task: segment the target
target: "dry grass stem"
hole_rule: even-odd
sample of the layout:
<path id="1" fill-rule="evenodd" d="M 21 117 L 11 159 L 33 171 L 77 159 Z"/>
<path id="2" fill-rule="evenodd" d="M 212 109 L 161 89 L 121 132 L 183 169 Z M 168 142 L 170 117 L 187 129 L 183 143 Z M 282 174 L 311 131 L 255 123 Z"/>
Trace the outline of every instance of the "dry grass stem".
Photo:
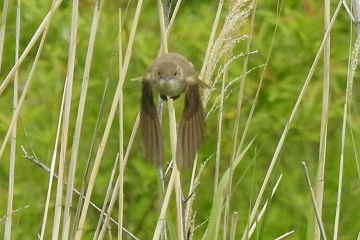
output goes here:
<path id="1" fill-rule="evenodd" d="M 176 142 L 177 138 L 176 127 L 176 123 L 175 110 L 173 104 L 173 100 L 168 98 L 168 109 L 169 113 L 170 129 L 171 150 L 172 154 L 173 164 L 173 170 L 171 171 L 175 172 L 175 184 L 174 182 L 175 190 L 176 203 L 177 217 L 177 223 L 178 239 L 183 240 L 185 236 L 184 227 L 185 223 L 184 225 L 183 207 L 182 196 L 181 184 L 180 173 L 177 167 L 176 162 Z"/>
<path id="2" fill-rule="evenodd" d="M 1 74 L 2 58 L 3 54 L 4 40 L 5 36 L 6 22 L 8 10 L 9 2 L 9 0 L 4 0 L 3 5 L 2 17 L 0 27 L 0 72 Z"/>
<path id="3" fill-rule="evenodd" d="M 315 189 L 317 207 L 321 216 L 322 214 L 322 209 L 325 180 L 324 178 L 325 174 L 326 153 L 327 139 L 327 132 L 328 116 L 329 106 L 330 84 L 330 35 L 326 40 L 324 50 L 324 59 L 323 82 L 323 94 L 322 107 L 321 120 L 320 135 L 319 158 Z M 330 1 L 326 0 L 324 6 L 324 26 L 326 31 L 329 26 L 330 20 Z M 320 230 L 315 222 L 315 227 L 314 239 L 320 239 Z"/>
<path id="4" fill-rule="evenodd" d="M 224 0 L 220 0 L 218 5 L 217 10 L 214 21 L 212 27 L 211 33 L 210 34 L 206 51 L 202 68 L 199 76 L 201 80 L 202 79 L 206 68 L 211 49 L 212 49 L 214 42 L 215 34 L 218 27 L 221 14 L 223 7 Z M 214 194 L 217 190 L 217 189 L 219 178 L 219 164 L 215 164 L 214 184 Z M 209 83 L 211 79 L 206 79 L 205 82 Z M 194 172 L 192 176 L 192 180 L 195 175 Z"/>
<path id="5" fill-rule="evenodd" d="M 23 146 L 21 146 L 22 149 L 24 154 L 24 158 L 26 158 L 36 165 L 41 168 L 45 171 L 50 174 L 51 173 L 51 169 L 37 160 L 35 156 L 32 156 L 27 153 Z M 118 226 L 118 222 L 109 216 L 105 213 L 105 208 L 107 204 L 107 192 L 105 195 L 105 199 L 103 203 L 103 209 L 101 209 L 96 205 L 92 202 L 90 202 L 90 204 L 93 208 L 99 212 L 101 217 L 105 216 L 106 217 L 114 224 Z M 127 233 L 128 235 L 134 239 L 138 239 L 131 233 L 127 229 L 123 228 L 123 231 Z M 73 192 L 83 198 L 85 197 L 81 195 L 81 192 L 76 189 L 73 189 Z M 54 178 L 58 179 L 58 178 L 57 174 L 53 174 Z M 118 177 L 116 185 L 114 186 L 118 186 L 119 179 Z M 104 220 L 100 217 L 99 222 L 102 223 L 100 222 Z M 66 182 L 62 183 L 66 186 L 68 185 Z M 115 161 L 116 163 L 118 160 L 118 156 Z M 111 177 L 109 182 L 112 182 Z M 115 196 L 117 193 L 116 191 Z"/>
<path id="6" fill-rule="evenodd" d="M 236 235 L 236 229 L 238 216 L 238 212 L 234 212 L 232 215 L 232 218 L 230 232 L 230 240 L 235 240 L 236 238 L 235 239 Z"/>
<path id="7" fill-rule="evenodd" d="M 113 183 L 113 178 L 116 172 L 117 168 L 117 163 L 119 160 L 119 154 L 117 154 L 116 162 L 114 165 L 112 173 L 110 179 L 105 197 L 106 198 L 104 202 L 103 209 L 105 209 L 107 205 L 107 203 L 111 192 L 111 199 L 106 211 L 106 216 L 103 222 L 101 230 L 98 237 L 94 236 L 93 240 L 98 239 L 100 240 L 104 238 L 106 231 L 110 228 L 109 221 L 115 202 L 118 197 L 118 193 L 120 188 L 120 184 L 122 180 L 122 176 L 119 174 L 116 182 L 114 186 Z M 119 225 L 118 228 L 120 227 Z M 121 231 L 122 233 L 122 228 Z"/>
<path id="8" fill-rule="evenodd" d="M 101 160 L 104 150 L 104 148 L 107 142 L 109 133 L 115 114 L 116 109 L 118 105 L 120 96 L 127 71 L 132 51 L 133 41 L 134 43 L 134 38 L 143 1 L 139 0 L 136 9 L 133 24 L 131 30 L 127 48 L 125 57 L 123 67 L 121 71 L 120 80 L 116 89 L 115 95 L 112 103 L 111 108 L 108 119 L 105 129 L 103 137 L 95 159 L 88 186 L 84 203 L 79 221 L 78 227 L 77 227 L 75 239 L 81 239 L 83 227 L 85 222 L 90 199 L 100 164 Z"/>
<path id="9" fill-rule="evenodd" d="M 125 166 L 124 155 L 124 116 L 123 109 L 124 111 L 123 100 L 123 89 L 122 89 L 119 100 L 119 152 L 120 156 L 119 173 L 119 202 L 118 225 L 118 240 L 122 240 L 123 219 L 123 215 L 124 191 L 124 170 Z M 122 28 L 121 13 L 121 9 L 119 9 L 119 26 L 118 33 L 118 47 L 119 55 L 118 53 L 119 68 L 118 66 L 119 72 L 119 76 L 121 75 L 120 71 L 123 67 L 122 63 L 123 59 L 122 52 Z"/>
<path id="10" fill-rule="evenodd" d="M 269 167 L 268 168 L 267 172 L 255 203 L 252 210 L 245 230 L 242 239 L 246 239 L 246 234 L 250 225 L 251 225 L 254 219 L 259 206 L 266 187 L 278 158 L 291 124 L 296 114 L 300 104 L 306 91 L 311 79 L 313 75 L 318 62 L 321 56 L 321 54 L 329 35 L 332 27 L 339 12 L 342 3 L 339 3 L 334 13 L 331 21 L 327 30 L 324 35 L 323 40 L 319 48 L 317 53 L 301 91 L 295 104 L 293 108 L 288 121 L 282 134 L 277 146 Z"/>
<path id="11" fill-rule="evenodd" d="M 212 156 L 210 156 L 206 161 L 202 163 L 197 172 L 196 171 L 196 164 L 194 163 L 190 185 L 188 195 L 188 197 L 184 200 L 186 208 L 185 209 L 185 215 L 184 219 L 185 223 L 185 228 L 186 232 L 188 232 L 192 233 L 196 229 L 194 226 L 194 217 L 192 217 L 193 204 L 195 200 L 196 196 L 196 190 L 197 188 L 200 184 L 201 173 L 202 173 L 205 167 L 207 162 Z M 195 212 L 193 215 L 195 216 Z"/>
<path id="12" fill-rule="evenodd" d="M 160 29 L 161 47 L 160 54 L 167 53 L 168 51 L 167 39 L 166 32 L 166 25 L 165 21 L 164 10 L 163 5 L 161 0 L 157 0 L 157 5 L 159 20 L 160 25 Z"/>
<path id="13" fill-rule="evenodd" d="M 28 54 L 30 52 L 41 35 L 42 34 L 46 36 L 45 31 L 47 31 L 47 29 L 54 13 L 62 2 L 62 0 L 56 0 L 53 4 L 49 12 L 44 19 L 37 29 L 24 51 L 19 58 L 3 81 L 0 86 L 0 97 L 12 78 L 14 74 L 18 69 Z M 1 158 L 1 153 L 0 155 L 0 160 Z"/>
<path id="14" fill-rule="evenodd" d="M 248 233 L 248 239 L 250 239 L 256 228 L 258 224 L 261 220 L 267 208 L 269 200 L 270 201 L 271 201 L 277 189 L 278 185 L 279 185 L 282 178 L 282 173 L 279 177 L 272 190 L 270 197 L 265 203 L 263 207 L 259 213 L 256 220 L 251 227 Z"/>
<path id="15" fill-rule="evenodd" d="M 316 222 L 320 230 L 321 235 L 322 239 L 326 240 L 327 239 L 323 223 L 320 212 L 317 205 L 314 191 L 311 185 L 311 183 L 307 168 L 305 162 L 302 162 L 303 167 L 305 175 L 310 193 L 311 198 L 313 207 L 315 212 Z"/>
<path id="16" fill-rule="evenodd" d="M 67 83 L 67 80 L 65 80 L 63 93 L 62 98 L 62 100 L 60 108 L 58 121 L 56 134 L 54 146 L 52 155 L 48 185 L 48 189 L 46 198 L 42 224 L 41 231 L 39 238 L 41 240 L 44 238 L 45 230 L 47 222 L 48 213 L 49 211 L 50 201 L 52 189 L 52 185 L 55 174 L 55 168 L 57 156 L 57 152 L 59 139 L 60 137 L 61 125 L 63 117 L 63 110 L 65 102 L 65 95 Z"/>
<path id="17" fill-rule="evenodd" d="M 14 110 L 12 119 L 8 128 L 7 134 L 4 138 L 3 142 L 0 149 L 0 161 L 1 159 L 6 145 L 10 137 L 12 130 L 19 115 L 19 114 L 27 93 L 29 89 L 32 78 L 33 75 L 38 61 L 44 45 L 47 34 L 49 24 L 52 17 L 56 9 L 56 5 L 57 1 L 52 6 L 51 10 L 47 16 L 47 21 L 43 21 L 44 24 L 42 29 L 43 33 L 37 52 L 32 66 L 21 96 L 18 102 L 16 109 Z M 5 79 L 0 87 L 0 97 L 2 92 L 6 87 L 8 82 L 6 82 L 8 78 L 11 79 L 18 68 L 18 67 L 14 68 L 19 62 L 24 54 L 24 52 L 20 57 L 19 59 Z"/>
<path id="18" fill-rule="evenodd" d="M 349 118 L 350 119 L 349 124 L 350 131 L 352 140 L 353 148 L 355 159 L 358 175 L 359 179 L 360 177 L 360 163 L 359 158 L 357 153 L 357 149 L 355 145 L 355 141 L 354 136 L 351 118 L 352 114 L 352 101 L 349 101 L 350 100 L 352 99 L 352 94 L 353 82 L 355 74 L 355 68 L 356 70 L 359 55 L 360 47 L 360 38 L 359 35 L 355 43 L 354 51 L 352 52 L 352 56 L 351 67 L 349 68 L 350 74 L 350 81 L 346 82 L 348 83 L 347 88 L 347 94 L 346 99 L 348 99 L 348 104 Z"/>
<path id="19" fill-rule="evenodd" d="M 70 213 L 70 207 L 72 203 L 72 191 L 74 183 L 79 147 L 81 131 L 86 99 L 89 79 L 90 77 L 90 70 L 92 59 L 98 24 L 100 16 L 101 6 L 101 1 L 97 1 L 94 10 L 93 20 L 90 33 L 89 40 L 88 48 L 86 57 L 81 89 L 78 109 L 73 140 L 72 144 L 70 161 L 69 165 L 68 176 L 68 184 L 66 192 L 66 198 L 64 212 L 63 239 L 68 239 L 71 218 Z"/>
<path id="20" fill-rule="evenodd" d="M 108 204 L 110 197 L 111 191 L 113 191 L 112 194 L 112 198 L 110 199 L 115 199 L 115 195 L 116 197 L 117 193 L 113 193 L 116 191 L 116 184 L 114 185 L 113 183 L 115 174 L 117 169 L 117 165 L 119 161 L 119 154 L 117 154 L 113 169 L 112 170 L 108 186 L 107 187 L 104 200 L 99 219 L 97 227 L 95 231 L 93 239 L 102 239 L 102 237 L 99 237 L 100 235 L 99 231 L 101 230 L 101 234 L 104 228 L 109 226 L 109 221 L 112 208 L 113 204 L 110 203 L 109 206 L 110 212 L 108 209 L 106 212 L 106 208 Z M 99 227 L 103 226 L 101 229 Z"/>
<path id="21" fill-rule="evenodd" d="M 286 233 L 275 239 L 275 240 L 279 240 L 283 239 L 287 237 L 296 231 L 294 230 L 291 231 Z"/>
<path id="22" fill-rule="evenodd" d="M 9 127 L 3 143 L 0 150 L 0 160 L 1 158 L 3 153 L 8 140 L 9 140 L 9 136 L 10 136 L 16 123 L 17 118 L 24 101 L 26 95 L 29 89 L 32 78 L 33 75 L 38 61 L 42 50 L 44 45 L 50 20 L 55 10 L 55 2 L 53 2 L 52 8 L 47 16 L 49 21 L 45 21 L 43 34 L 36 54 L 34 61 L 27 80 L 21 96 L 16 107 L 13 111 L 13 116 Z M 5 88 L 6 86 L 5 79 L 3 83 L 0 87 L 0 93 L 2 87 Z M 16 72 L 17 68 L 13 68 L 14 73 Z M 12 76 L 9 72 L 8 77 L 11 75 Z"/>
<path id="23" fill-rule="evenodd" d="M 222 83 L 221 94 L 218 118 L 218 123 L 217 130 L 218 134 L 217 139 L 216 162 L 217 165 L 221 164 L 220 163 L 221 144 L 222 136 L 222 130 L 223 108 L 224 102 L 225 84 L 228 73 L 228 67 L 224 66 L 224 71 L 222 77 Z M 227 239 L 228 217 L 229 219 L 230 209 L 230 202 L 232 186 L 232 177 L 233 173 L 231 170 L 229 180 L 227 184 L 227 190 L 225 193 L 225 208 L 224 212 L 223 229 L 223 239 Z M 228 53 L 226 53 L 225 58 L 225 62 L 228 62 L 230 57 L 233 53 L 232 52 L 233 49 L 230 49 Z M 229 168 L 233 170 L 233 160 L 235 159 L 230 159 Z"/>
<path id="24" fill-rule="evenodd" d="M 206 52 L 201 70 L 199 76 L 202 80 L 206 69 L 211 50 L 213 47 L 215 35 L 218 27 L 221 14 L 223 7 L 224 0 L 219 0 L 219 4 L 218 5 L 217 10 L 210 35 L 207 47 Z M 210 82 L 210 79 L 208 79 L 204 80 L 208 83 Z"/>
<path id="25" fill-rule="evenodd" d="M 169 35 L 172 28 L 172 26 L 175 20 L 179 9 L 182 2 L 182 0 L 178 0 L 177 2 L 176 0 L 176 4 L 175 6 L 170 20 L 168 24 L 167 22 L 166 31 L 166 39 L 167 39 Z"/>
<path id="26" fill-rule="evenodd" d="M 63 120 L 61 144 L 59 164 L 59 169 L 57 186 L 55 207 L 55 211 L 52 235 L 53 239 L 58 239 L 60 228 L 62 208 L 63 194 L 63 185 L 66 160 L 70 119 L 70 114 L 72 94 L 72 90 L 74 77 L 74 73 L 76 54 L 77 31 L 78 19 L 78 1 L 74 0 L 72 10 L 72 18 L 70 32 L 70 40 L 68 60 L 67 73 L 67 83 L 65 93 L 65 100 Z M 70 196 L 67 194 L 65 201 L 65 210 L 64 214 L 63 223 L 62 239 L 68 239 L 69 230 L 70 222 L 70 212 L 71 198 L 73 190 L 73 179 L 71 171 L 75 171 L 74 168 L 74 164 L 70 163 L 70 175 L 68 179 L 68 188 L 67 193 L 70 193 Z"/>
<path id="27" fill-rule="evenodd" d="M 17 124 L 15 123 L 11 136 L 10 162 L 9 165 L 9 178 L 7 208 L 6 221 L 5 225 L 4 238 L 6 240 L 11 240 L 12 219 L 13 207 L 14 187 L 15 173 L 16 151 L 16 142 Z M 15 62 L 17 62 L 19 57 L 19 52 L 20 30 L 20 0 L 17 1 L 16 24 L 16 28 L 15 51 Z M 1 72 L 1 64 L 3 45 L 4 35 L 5 31 L 6 19 L 8 5 L 8 1 L 6 0 L 4 1 L 3 16 L 2 23 L 0 31 L 0 74 Z M 13 103 L 13 111 L 15 110 L 18 103 L 18 79 L 19 81 L 18 71 L 16 71 L 14 77 Z"/>
<path id="28" fill-rule="evenodd" d="M 169 202 L 172 192 L 173 189 L 177 171 L 172 170 L 171 175 L 168 184 L 165 195 L 157 222 L 154 232 L 153 238 L 151 239 L 155 240 L 160 239 L 161 232 L 164 225 L 165 217 Z"/>
<path id="29" fill-rule="evenodd" d="M 278 25 L 276 25 L 274 31 L 271 43 L 270 42 L 269 50 L 265 64 L 261 75 L 260 80 L 254 100 L 245 126 L 239 146 L 237 146 L 239 127 L 243 97 L 244 87 L 245 87 L 246 77 L 248 69 L 248 61 L 250 50 L 251 44 L 251 40 L 253 33 L 254 24 L 257 6 L 258 1 L 255 0 L 254 3 L 250 26 L 249 37 L 247 41 L 245 53 L 246 53 L 243 64 L 243 69 L 240 82 L 240 86 L 238 94 L 238 99 L 236 117 L 234 129 L 233 138 L 234 139 L 232 152 L 235 153 L 235 148 L 237 148 L 236 155 L 241 150 L 246 137 L 249 126 L 251 122 L 254 111 L 260 91 L 264 77 L 265 70 L 270 57 L 272 51 Z M 279 16 L 279 12 L 277 12 L 277 16 Z"/>
<path id="30" fill-rule="evenodd" d="M 351 40 L 350 38 L 349 47 L 350 45 L 349 54 L 348 72 L 347 79 L 347 84 L 345 96 L 345 101 L 343 109 L 343 119 L 341 141 L 341 149 L 339 163 L 338 191 L 337 196 L 336 212 L 335 213 L 333 240 L 338 239 L 339 221 L 340 217 L 341 201 L 343 183 L 344 161 L 345 150 L 346 132 L 346 125 L 350 120 L 347 114 L 351 115 L 351 101 L 352 95 L 353 81 L 355 73 L 355 70 L 357 66 L 358 55 L 360 46 L 360 39 L 357 38 L 354 49 L 351 54 Z"/>

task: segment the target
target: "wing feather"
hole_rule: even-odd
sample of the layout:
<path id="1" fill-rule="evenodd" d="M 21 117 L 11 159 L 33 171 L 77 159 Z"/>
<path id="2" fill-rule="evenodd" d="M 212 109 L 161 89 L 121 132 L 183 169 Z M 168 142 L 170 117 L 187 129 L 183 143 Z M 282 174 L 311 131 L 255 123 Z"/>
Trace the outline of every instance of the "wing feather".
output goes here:
<path id="1" fill-rule="evenodd" d="M 197 152 L 199 148 L 202 144 L 204 140 L 205 123 L 204 122 L 204 113 L 199 91 L 199 85 L 188 85 L 185 95 L 185 104 L 183 113 L 182 118 L 179 125 L 177 143 L 176 162 L 179 169 L 183 169 L 191 166 L 193 162 Z"/>
<path id="2" fill-rule="evenodd" d="M 164 145 L 161 131 L 161 127 L 158 119 L 156 107 L 153 100 L 153 94 L 151 88 L 150 83 L 143 81 L 142 84 L 141 109 L 140 110 L 140 126 L 142 133 L 142 140 L 145 153 L 148 160 L 158 167 L 162 166 L 164 161 Z"/>

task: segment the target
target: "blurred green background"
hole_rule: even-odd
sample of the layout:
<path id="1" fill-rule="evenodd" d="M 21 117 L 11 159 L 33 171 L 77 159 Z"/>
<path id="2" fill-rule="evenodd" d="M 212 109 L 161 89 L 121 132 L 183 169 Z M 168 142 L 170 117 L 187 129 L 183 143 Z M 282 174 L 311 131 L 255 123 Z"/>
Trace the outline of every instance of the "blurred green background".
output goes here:
<path id="1" fill-rule="evenodd" d="M 256 12 L 254 33 L 251 42 L 251 50 L 257 52 L 249 56 L 249 69 L 254 69 L 246 76 L 244 103 L 241 111 L 240 132 L 244 128 L 256 91 L 274 32 L 275 26 L 278 25 L 271 56 L 266 70 L 263 84 L 245 144 L 256 138 L 234 176 L 234 182 L 238 184 L 233 193 L 231 210 L 239 213 L 237 236 L 241 236 L 248 218 L 249 210 L 254 202 L 280 137 L 322 40 L 324 3 L 313 0 L 283 1 L 280 17 L 276 15 L 277 2 L 260 1 Z M 39 160 L 49 167 L 54 146 L 56 130 L 67 66 L 71 18 L 71 4 L 65 1 L 56 12 L 51 23 L 45 45 L 18 121 L 18 140 L 15 174 L 14 209 L 21 209 L 13 215 L 12 239 L 35 239 L 40 229 L 47 189 L 48 174 L 23 157 L 22 146 L 30 153 L 30 144 Z M 273 239 L 291 230 L 296 230 L 288 239 L 306 239 L 309 217 L 312 207 L 301 163 L 306 161 L 313 181 L 316 175 L 319 147 L 320 120 L 322 103 L 322 60 L 315 73 L 287 137 L 279 160 L 272 175 L 272 184 L 282 174 L 282 181 L 254 238 Z M 104 1 L 94 52 L 78 161 L 76 187 L 80 188 L 86 162 L 89 156 L 93 159 L 104 129 L 118 79 L 117 39 L 118 19 L 118 8 L 122 7 L 123 25 L 122 39 L 125 52 L 136 4 L 128 1 Z M 345 98 L 349 45 L 355 42 L 355 33 L 351 34 L 349 16 L 342 7 L 331 34 L 331 58 L 330 101 L 323 215 L 323 220 L 328 237 L 332 236 L 337 194 L 343 108 Z M 138 135 L 131 152 L 125 173 L 124 206 L 124 226 L 141 239 L 148 239 L 152 236 L 159 212 L 157 173 L 144 159 Z M 129 139 L 139 107 L 140 82 L 130 80 L 143 74 L 147 67 L 157 55 L 160 44 L 158 17 L 155 1 L 144 1 L 124 89 L 124 119 L 125 141 Z M 169 50 L 184 54 L 200 72 L 217 6 L 217 1 L 196 1 L 184 0 L 169 38 Z M 349 130 L 346 137 L 344 179 L 339 234 L 339 239 L 355 239 L 360 230 L 360 177 L 355 158 L 355 151 L 359 149 L 360 110 L 357 106 L 360 96 L 357 90 L 360 86 L 355 74 L 351 118 L 353 142 Z M 92 1 L 80 1 L 77 50 L 74 81 L 70 134 L 74 129 L 94 4 Z M 20 48 L 22 52 L 51 6 L 51 1 L 23 1 L 21 7 L 21 25 Z M 101 207 L 118 148 L 118 118 L 116 116 L 91 200 Z M 228 167 L 231 151 L 239 80 L 230 87 L 231 94 L 225 101 L 222 143 L 221 173 Z M 196 213 L 195 226 L 208 219 L 212 203 L 215 159 L 211 158 L 203 172 L 194 207 Z M 4 80 L 14 63 L 15 35 L 15 2 L 11 0 L 7 20 L 3 60 L 0 76 L 0 81 Z M 4 233 L 8 186 L 9 164 L 9 146 L 0 161 L 0 237 Z M 216 151 L 217 110 L 207 118 L 206 142 L 199 152 L 199 161 L 203 161 Z M 10 83 L 0 98 L 0 139 L 4 137 L 11 120 L 13 87 Z M 23 88 L 36 54 L 34 47 L 20 68 L 19 75 L 20 93 Z M 83 239 L 90 239 L 95 229 L 99 213 L 90 208 Z M 229 72 L 229 81 L 242 74 L 242 57 L 231 65 Z M 106 91 L 98 130 L 95 136 L 95 150 L 90 149 L 103 92 Z M 245 51 L 246 41 L 240 41 L 234 51 L 235 55 Z M 210 108 L 222 86 L 219 82 L 206 110 Z M 184 186 L 189 184 L 190 170 L 181 175 Z M 200 239 L 205 229 L 205 224 L 194 233 L 194 239 Z M 241 29 L 239 36 L 248 33 L 249 21 Z M 177 113 L 181 112 L 182 104 L 182 100 L 176 102 Z M 227 10 L 227 2 L 220 22 L 222 26 Z M 164 135 L 168 136 L 165 113 Z M 338 2 L 332 1 L 332 12 Z M 50 237 L 51 227 L 47 228 L 47 236 Z M 174 206 L 170 212 L 173 216 L 176 212 Z M 264 196 L 270 195 L 270 186 Z"/>

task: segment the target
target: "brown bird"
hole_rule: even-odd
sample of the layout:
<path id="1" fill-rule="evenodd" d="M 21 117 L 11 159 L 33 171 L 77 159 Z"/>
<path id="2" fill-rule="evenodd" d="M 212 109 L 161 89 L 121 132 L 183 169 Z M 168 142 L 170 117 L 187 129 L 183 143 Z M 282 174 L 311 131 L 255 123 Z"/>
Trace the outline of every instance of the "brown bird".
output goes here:
<path id="1" fill-rule="evenodd" d="M 176 156 L 176 161 L 178 169 L 183 169 L 188 167 L 192 164 L 199 147 L 201 146 L 204 140 L 204 132 L 205 128 L 203 107 L 200 96 L 199 90 L 199 86 L 206 88 L 212 88 L 199 79 L 191 63 L 184 57 L 177 53 L 165 53 L 158 57 L 151 65 L 146 72 L 142 79 L 142 89 L 140 119 L 140 125 L 142 132 L 142 140 L 147 158 L 158 167 L 164 163 L 164 146 L 161 128 L 153 98 L 153 90 L 160 94 L 161 98 L 166 101 L 168 97 L 174 99 L 178 98 L 181 93 L 185 92 L 185 103 L 182 117 L 178 129 Z"/>

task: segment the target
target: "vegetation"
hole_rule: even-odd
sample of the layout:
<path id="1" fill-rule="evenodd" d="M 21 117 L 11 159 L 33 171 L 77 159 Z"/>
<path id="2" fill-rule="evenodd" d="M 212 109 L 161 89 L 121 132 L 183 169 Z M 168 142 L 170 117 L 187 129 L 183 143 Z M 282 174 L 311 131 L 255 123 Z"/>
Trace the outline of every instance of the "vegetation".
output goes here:
<path id="1" fill-rule="evenodd" d="M 85 212 L 86 200 L 79 205 L 79 195 L 74 193 L 71 203 L 66 184 L 58 184 L 57 177 L 68 183 L 71 178 L 71 159 L 75 156 L 76 168 L 73 188 L 91 193 L 90 201 L 100 208 L 108 209 L 112 192 L 115 192 L 111 217 L 139 239 L 149 239 L 161 231 L 160 211 L 166 210 L 166 237 L 163 231 L 162 239 L 180 239 L 182 209 L 188 218 L 183 219 L 186 229 L 191 225 L 191 239 L 246 239 L 252 232 L 250 239 L 274 239 L 288 233 L 288 239 L 320 239 L 311 195 L 302 163 L 306 163 L 311 185 L 317 198 L 322 204 L 321 225 L 327 237 L 337 239 L 355 239 L 360 236 L 359 222 L 360 210 L 360 171 L 358 155 L 360 130 L 360 119 L 357 69 L 358 46 L 356 42 L 357 32 L 344 6 L 338 2 L 326 3 L 311 0 L 293 1 L 224 1 L 215 33 L 214 43 L 207 54 L 209 40 L 221 1 L 183 1 L 176 14 L 174 1 L 170 11 L 176 16 L 167 40 L 168 50 L 181 53 L 192 62 L 204 81 L 214 85 L 213 91 L 203 93 L 205 110 L 208 114 L 206 121 L 206 140 L 199 152 L 195 170 L 174 171 L 157 170 L 144 159 L 139 133 L 132 142 L 132 133 L 136 134 L 141 82 L 133 80 L 142 75 L 159 52 L 162 43 L 157 1 L 144 1 L 138 19 L 136 15 L 138 1 L 79 1 L 78 15 L 73 10 L 73 4 L 65 1 L 51 13 L 51 1 L 21 2 L 19 22 L 17 23 L 17 2 L 4 0 L 0 38 L 2 48 L 0 76 L 0 234 L 6 239 L 27 239 L 74 236 L 80 215 L 85 221 L 81 239 L 92 239 L 96 231 L 101 212 L 90 206 Z M 171 141 L 175 135 L 171 103 L 163 105 L 163 133 L 165 137 L 167 159 L 171 159 Z M 26 92 L 19 116 L 14 118 L 17 124 L 15 152 L 11 153 L 12 138 L 6 139 L 13 116 L 13 93 L 18 92 L 18 99 Z M 80 131 L 76 124 L 78 112 L 81 107 L 83 78 L 89 81 Z M 117 225 L 111 222 L 104 227 L 106 240 L 120 238 Z M 8 77 L 14 67 L 17 40 L 19 57 L 28 46 L 30 50 L 13 76 Z M 33 44 L 28 45 L 47 14 L 51 16 L 49 25 Z M 336 16 L 330 35 L 324 34 L 324 18 Z M 53 158 L 57 160 L 53 166 L 55 177 L 51 184 L 49 172 L 36 164 L 36 159 L 50 170 Z M 181 99 L 174 101 L 176 119 L 180 119 L 183 103 Z M 49 184 L 51 186 L 47 219 L 43 228 Z M 180 181 L 185 204 L 178 202 Z M 320 162 L 324 162 L 324 182 L 317 175 L 322 172 Z M 74 154 L 77 133 L 79 135 L 78 154 Z M 70 220 L 63 217 L 70 206 Z M 100 15 L 97 29 L 95 24 L 97 10 Z M 95 39 L 93 48 L 88 47 L 93 35 Z M 134 239 L 123 231 L 123 239 Z M 323 40 L 331 40 L 330 45 L 322 45 Z M 13 191 L 11 187 L 11 176 L 14 176 Z M 19 39 L 15 34 L 20 26 Z M 173 193 L 168 201 L 164 196 Z M 338 203 L 339 186 L 341 199 Z M 318 185 L 324 183 L 323 191 Z"/>

